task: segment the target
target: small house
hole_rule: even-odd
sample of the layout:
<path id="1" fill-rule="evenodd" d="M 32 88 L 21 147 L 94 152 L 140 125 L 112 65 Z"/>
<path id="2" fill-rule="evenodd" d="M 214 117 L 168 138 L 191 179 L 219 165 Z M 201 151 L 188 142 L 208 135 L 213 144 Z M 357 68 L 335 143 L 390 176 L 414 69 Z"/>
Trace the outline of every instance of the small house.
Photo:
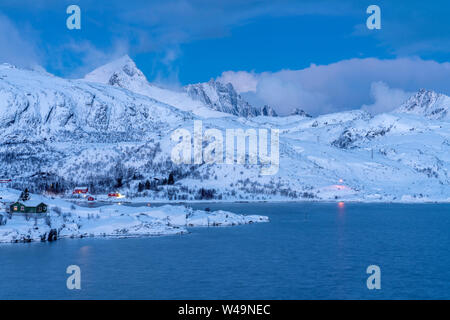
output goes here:
<path id="1" fill-rule="evenodd" d="M 114 193 L 108 193 L 108 197 L 111 198 L 123 198 L 124 196 L 117 192 L 112 192 Z"/>
<path id="2" fill-rule="evenodd" d="M 74 195 L 79 194 L 77 195 L 82 194 L 87 194 L 88 192 L 88 188 L 86 187 L 78 187 L 74 188 L 74 189 L 72 193 Z"/>
<path id="3" fill-rule="evenodd" d="M 44 203 L 40 201 L 34 200 L 20 201 L 20 200 L 10 205 L 10 212 L 13 213 L 47 213 L 47 208 L 48 206 Z"/>

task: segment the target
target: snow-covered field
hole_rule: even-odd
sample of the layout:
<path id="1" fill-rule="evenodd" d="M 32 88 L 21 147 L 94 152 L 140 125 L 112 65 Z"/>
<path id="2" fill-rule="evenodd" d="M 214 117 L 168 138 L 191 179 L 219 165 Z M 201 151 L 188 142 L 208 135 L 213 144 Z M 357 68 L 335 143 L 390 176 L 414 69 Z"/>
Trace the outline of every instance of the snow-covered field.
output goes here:
<path id="1" fill-rule="evenodd" d="M 42 201 L 49 205 L 49 211 L 46 217 L 35 219 L 31 213 L 31 218 L 14 214 L 9 220 L 4 210 L 0 210 L 0 220 L 7 223 L 0 226 L 0 242 L 52 241 L 61 238 L 102 237 L 129 237 L 152 236 L 182 234 L 187 233 L 189 227 L 218 226 L 230 226 L 262 222 L 267 222 L 268 218 L 264 216 L 250 215 L 246 216 L 224 211 L 207 212 L 186 207 L 168 205 L 157 207 L 132 207 L 116 205 L 111 205 L 94 208 L 81 207 L 60 199 L 53 199 L 32 194 L 32 199 Z M 20 192 L 9 189 L 1 189 L 2 201 L 7 202 L 17 201 Z"/>

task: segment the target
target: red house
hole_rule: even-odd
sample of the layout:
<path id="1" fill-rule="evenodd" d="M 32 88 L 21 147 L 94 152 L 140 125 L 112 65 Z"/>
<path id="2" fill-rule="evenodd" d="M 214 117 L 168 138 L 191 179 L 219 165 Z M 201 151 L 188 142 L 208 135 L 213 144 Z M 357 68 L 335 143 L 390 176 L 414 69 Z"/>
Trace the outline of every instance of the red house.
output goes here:
<path id="1" fill-rule="evenodd" d="M 88 192 L 88 188 L 86 187 L 77 187 L 73 190 L 73 194 L 87 194 Z"/>
<path id="2" fill-rule="evenodd" d="M 90 201 L 95 201 L 94 197 L 90 196 L 89 196 L 87 200 Z"/>
<path id="3" fill-rule="evenodd" d="M 108 193 L 108 197 L 112 197 L 116 198 L 120 197 L 120 193 Z"/>

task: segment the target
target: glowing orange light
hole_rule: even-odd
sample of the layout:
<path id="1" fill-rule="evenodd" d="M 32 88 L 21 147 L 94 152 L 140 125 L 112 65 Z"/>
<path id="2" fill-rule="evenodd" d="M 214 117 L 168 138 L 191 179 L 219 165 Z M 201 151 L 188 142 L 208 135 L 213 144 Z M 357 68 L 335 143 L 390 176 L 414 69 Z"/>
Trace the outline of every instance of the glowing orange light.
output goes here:
<path id="1" fill-rule="evenodd" d="M 338 205 L 339 208 L 344 208 L 344 204 L 345 206 L 344 202 L 339 202 Z"/>

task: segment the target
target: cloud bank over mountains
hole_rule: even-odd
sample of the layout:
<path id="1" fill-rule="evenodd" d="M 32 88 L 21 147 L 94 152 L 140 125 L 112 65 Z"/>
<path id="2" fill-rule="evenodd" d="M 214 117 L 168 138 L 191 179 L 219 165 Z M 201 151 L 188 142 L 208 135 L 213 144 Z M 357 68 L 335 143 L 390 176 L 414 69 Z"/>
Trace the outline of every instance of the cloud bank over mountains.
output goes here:
<path id="1" fill-rule="evenodd" d="M 288 114 L 295 108 L 300 108 L 311 114 L 315 115 L 345 110 L 362 108 L 374 114 L 393 110 L 414 92 L 421 88 L 432 89 L 449 95 L 450 66 L 448 62 L 441 63 L 431 60 L 425 60 L 418 58 L 407 58 L 385 59 L 370 58 L 360 59 L 356 58 L 341 61 L 327 65 L 312 65 L 307 68 L 299 70 L 283 70 L 276 72 L 265 72 L 227 71 L 217 78 L 218 81 L 232 83 L 236 90 L 252 103 L 259 104 L 268 104 L 272 106 L 281 114 Z"/>

